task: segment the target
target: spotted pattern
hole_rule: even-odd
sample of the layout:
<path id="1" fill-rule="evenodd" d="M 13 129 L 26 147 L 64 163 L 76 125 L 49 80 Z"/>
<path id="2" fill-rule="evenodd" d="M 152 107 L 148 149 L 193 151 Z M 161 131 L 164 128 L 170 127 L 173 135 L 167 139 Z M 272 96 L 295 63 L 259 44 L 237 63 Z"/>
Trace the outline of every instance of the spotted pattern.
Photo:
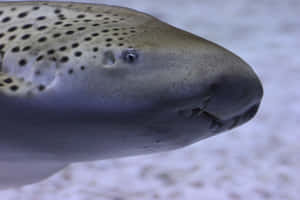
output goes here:
<path id="1" fill-rule="evenodd" d="M 90 6 L 89 4 L 63 3 L 31 2 L 23 3 L 0 3 L 0 93 L 12 95 L 31 95 L 46 91 L 52 84 L 59 75 L 69 76 L 78 73 L 85 73 L 89 67 L 99 67 L 114 64 L 118 58 L 114 55 L 116 51 L 124 51 L 135 48 L 130 40 L 139 33 L 138 25 L 130 14 L 131 10 L 115 7 L 100 5 Z M 4 80 L 11 80 L 9 83 Z M 130 60 L 133 55 L 129 55 Z"/>

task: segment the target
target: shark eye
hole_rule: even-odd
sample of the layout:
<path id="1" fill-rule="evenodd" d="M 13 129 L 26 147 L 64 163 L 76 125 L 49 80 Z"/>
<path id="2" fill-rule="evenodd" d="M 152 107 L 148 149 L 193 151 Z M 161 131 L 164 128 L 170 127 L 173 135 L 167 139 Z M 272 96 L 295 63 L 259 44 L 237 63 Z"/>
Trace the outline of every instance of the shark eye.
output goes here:
<path id="1" fill-rule="evenodd" d="M 135 49 L 131 48 L 128 49 L 124 51 L 123 51 L 122 55 L 122 59 L 127 63 L 133 63 L 137 61 L 138 57 L 138 53 Z"/>

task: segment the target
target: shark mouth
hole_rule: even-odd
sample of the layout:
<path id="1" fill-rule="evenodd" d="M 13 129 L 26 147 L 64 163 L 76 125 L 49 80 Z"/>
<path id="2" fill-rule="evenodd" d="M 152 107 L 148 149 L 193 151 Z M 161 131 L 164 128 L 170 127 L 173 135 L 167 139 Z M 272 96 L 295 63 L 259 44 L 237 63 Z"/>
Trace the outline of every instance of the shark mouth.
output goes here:
<path id="1" fill-rule="evenodd" d="M 223 120 L 211 113 L 210 113 L 203 108 L 198 107 L 183 109 L 181 109 L 177 111 L 178 115 L 186 119 L 205 119 L 209 121 L 210 121 L 209 129 L 213 132 L 216 133 L 221 132 L 225 130 L 229 130 L 238 126 L 250 120 L 256 114 L 260 104 L 256 104 L 246 111 L 239 115 L 233 117 L 229 119 Z"/>

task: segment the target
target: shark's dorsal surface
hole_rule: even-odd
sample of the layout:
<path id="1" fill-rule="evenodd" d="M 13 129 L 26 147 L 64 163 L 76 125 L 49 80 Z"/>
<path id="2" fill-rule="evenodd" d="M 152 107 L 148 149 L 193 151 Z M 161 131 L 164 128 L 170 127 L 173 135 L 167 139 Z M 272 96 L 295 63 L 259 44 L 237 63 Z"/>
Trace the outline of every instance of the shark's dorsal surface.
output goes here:
<path id="1" fill-rule="evenodd" d="M 34 95 L 38 95 L 45 90 L 51 90 L 52 86 L 60 76 L 76 76 L 76 73 L 84 73 L 87 67 L 99 67 L 100 64 L 109 68 L 115 61 L 114 55 L 110 51 L 110 49 L 120 50 L 126 48 L 133 48 L 133 44 L 129 40 L 137 34 L 146 30 L 147 23 L 151 23 L 152 17 L 129 9 L 122 8 L 103 5 L 95 5 L 75 3 L 51 3 L 25 2 L 23 3 L 0 3 L 1 9 L 0 15 L 1 19 L 0 47 L 1 53 L 1 72 L 0 76 L 1 80 L 0 91 L 8 95 L 19 95 L 23 96 Z"/>
<path id="2" fill-rule="evenodd" d="M 250 120 L 257 112 L 263 93 L 261 83 L 252 69 L 240 58 L 229 51 L 211 42 L 162 22 L 152 16 L 130 9 L 112 6 L 79 3 L 45 2 L 0 2 L 0 127 L 0 187 L 5 188 L 24 185 L 40 181 L 73 162 L 104 159 L 164 151 L 179 148 L 238 126 Z"/>

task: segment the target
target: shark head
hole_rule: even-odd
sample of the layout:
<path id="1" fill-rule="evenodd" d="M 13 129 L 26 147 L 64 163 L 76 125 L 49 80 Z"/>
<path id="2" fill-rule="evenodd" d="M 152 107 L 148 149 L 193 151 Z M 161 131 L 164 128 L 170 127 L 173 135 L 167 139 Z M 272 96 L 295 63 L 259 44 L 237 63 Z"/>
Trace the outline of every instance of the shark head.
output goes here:
<path id="1" fill-rule="evenodd" d="M 20 141 L 20 148 L 29 149 L 33 152 L 46 152 L 58 159 L 77 161 L 100 159 L 156 152 L 179 148 L 245 123 L 253 117 L 257 111 L 263 94 L 261 83 L 252 68 L 240 58 L 222 47 L 202 38 L 169 25 L 151 16 L 130 9 L 110 6 L 73 3 L 25 2 L 21 3 L 1 3 L 1 53 L 1 104 L 5 113 L 6 133 L 1 133 L 1 137 L 12 137 L 17 134 L 22 135 L 14 138 L 14 146 Z M 41 139 L 39 143 L 32 142 L 39 138 Z M 15 127 L 16 121 L 21 126 Z M 26 135 L 18 134 L 26 131 Z"/>
<path id="2" fill-rule="evenodd" d="M 174 27 L 146 14 L 130 9 L 112 6 L 74 3 L 36 2 L 0 2 L 0 104 L 1 108 L 0 123 L 1 127 L 0 140 L 0 188 L 25 185 L 42 180 L 70 163 L 81 161 L 104 159 L 164 151 L 179 148 L 236 127 L 253 118 L 257 111 L 263 95 L 261 83 L 251 67 L 240 58 L 229 51 L 202 38 Z"/>
<path id="3" fill-rule="evenodd" d="M 246 62 L 236 55 L 220 46 L 204 39 L 171 26 L 152 18 L 152 19 L 138 28 L 138 33 L 128 40 L 128 48 L 114 50 L 106 54 L 114 57 L 114 62 L 104 67 L 101 80 L 105 82 L 104 86 L 100 83 L 101 91 L 106 91 L 107 102 L 102 108 L 107 110 L 109 114 L 116 114 L 117 118 L 121 116 L 137 124 L 142 124 L 143 128 L 148 127 L 143 132 L 154 137 L 150 139 L 155 148 L 145 145 L 152 151 L 182 147 L 200 140 L 231 129 L 243 124 L 253 118 L 259 107 L 263 93 L 262 85 L 256 74 Z"/>

